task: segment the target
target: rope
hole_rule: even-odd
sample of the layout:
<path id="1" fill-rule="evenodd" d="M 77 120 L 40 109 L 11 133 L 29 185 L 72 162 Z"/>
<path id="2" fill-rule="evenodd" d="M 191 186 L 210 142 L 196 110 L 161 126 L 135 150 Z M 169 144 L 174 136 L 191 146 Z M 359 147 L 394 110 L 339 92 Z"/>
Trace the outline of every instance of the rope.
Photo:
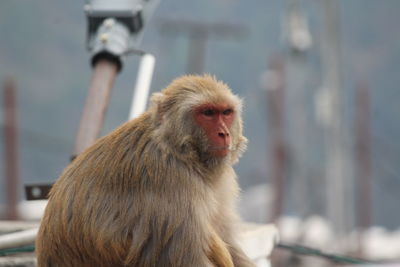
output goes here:
<path id="1" fill-rule="evenodd" d="M 320 250 L 299 245 L 282 243 L 278 243 L 276 248 L 286 249 L 284 250 L 289 250 L 293 253 L 297 254 L 313 256 L 320 257 L 324 258 L 336 263 L 341 264 L 370 264 L 373 262 L 365 260 L 341 255 L 325 253 Z"/>

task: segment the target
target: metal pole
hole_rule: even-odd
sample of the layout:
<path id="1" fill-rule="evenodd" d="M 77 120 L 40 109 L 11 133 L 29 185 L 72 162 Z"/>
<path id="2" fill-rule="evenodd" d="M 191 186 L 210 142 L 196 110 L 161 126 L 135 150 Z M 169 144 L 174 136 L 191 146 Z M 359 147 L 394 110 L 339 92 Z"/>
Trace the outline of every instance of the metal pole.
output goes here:
<path id="1" fill-rule="evenodd" d="M 152 78 L 154 70 L 155 61 L 155 57 L 150 54 L 143 54 L 142 57 L 139 68 L 135 87 L 134 92 L 134 96 L 133 96 L 129 119 L 132 119 L 140 115 L 145 110 L 149 92 Z"/>
<path id="2" fill-rule="evenodd" d="M 16 91 L 16 87 L 12 78 L 7 78 L 4 85 L 4 103 L 5 111 L 4 115 L 5 123 L 4 133 L 5 149 L 4 151 L 5 155 L 5 176 L 6 180 L 7 210 L 7 219 L 14 220 L 18 219 L 17 203 L 18 199 L 18 186 L 19 182 L 18 165 L 18 155 L 17 132 L 17 114 Z"/>
<path id="3" fill-rule="evenodd" d="M 118 70 L 118 66 L 114 61 L 110 61 L 106 59 L 100 59 L 95 65 L 84 109 L 74 148 L 73 157 L 75 157 L 81 153 L 87 148 L 95 142 L 100 133 L 104 121 L 105 113 L 107 109 L 111 92 Z"/>

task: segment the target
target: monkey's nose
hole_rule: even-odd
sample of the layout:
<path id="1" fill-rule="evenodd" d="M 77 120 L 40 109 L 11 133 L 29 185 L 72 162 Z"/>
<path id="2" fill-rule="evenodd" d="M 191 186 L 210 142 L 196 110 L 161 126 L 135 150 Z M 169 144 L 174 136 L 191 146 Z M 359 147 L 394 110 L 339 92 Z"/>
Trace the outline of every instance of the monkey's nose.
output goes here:
<path id="1" fill-rule="evenodd" d="M 218 132 L 218 136 L 222 138 L 229 137 L 229 133 L 222 132 Z"/>

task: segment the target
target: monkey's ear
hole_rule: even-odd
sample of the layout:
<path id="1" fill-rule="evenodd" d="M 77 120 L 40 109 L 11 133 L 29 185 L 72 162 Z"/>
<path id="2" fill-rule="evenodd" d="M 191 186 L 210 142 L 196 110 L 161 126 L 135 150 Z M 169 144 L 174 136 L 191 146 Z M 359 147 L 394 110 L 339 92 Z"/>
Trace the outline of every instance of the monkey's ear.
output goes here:
<path id="1" fill-rule="evenodd" d="M 153 93 L 151 97 L 151 105 L 155 110 L 156 121 L 161 121 L 162 118 L 165 111 L 164 112 L 163 104 L 165 101 L 166 96 L 162 93 L 158 92 L 157 93 Z"/>
<path id="2" fill-rule="evenodd" d="M 151 97 L 151 102 L 153 105 L 157 105 L 164 101 L 165 95 L 163 93 L 157 92 L 158 93 L 153 93 Z"/>

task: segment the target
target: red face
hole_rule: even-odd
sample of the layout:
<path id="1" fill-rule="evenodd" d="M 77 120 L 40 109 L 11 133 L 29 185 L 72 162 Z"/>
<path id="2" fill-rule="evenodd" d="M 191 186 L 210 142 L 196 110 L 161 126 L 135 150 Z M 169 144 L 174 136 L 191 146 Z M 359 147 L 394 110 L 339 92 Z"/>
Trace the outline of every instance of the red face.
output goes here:
<path id="1" fill-rule="evenodd" d="M 195 121 L 205 132 L 208 138 L 210 146 L 210 151 L 211 155 L 218 157 L 222 157 L 226 156 L 229 152 L 229 148 L 231 144 L 230 128 L 234 118 L 234 109 L 230 106 L 226 104 L 204 104 L 199 106 L 195 109 L 194 116 Z"/>

